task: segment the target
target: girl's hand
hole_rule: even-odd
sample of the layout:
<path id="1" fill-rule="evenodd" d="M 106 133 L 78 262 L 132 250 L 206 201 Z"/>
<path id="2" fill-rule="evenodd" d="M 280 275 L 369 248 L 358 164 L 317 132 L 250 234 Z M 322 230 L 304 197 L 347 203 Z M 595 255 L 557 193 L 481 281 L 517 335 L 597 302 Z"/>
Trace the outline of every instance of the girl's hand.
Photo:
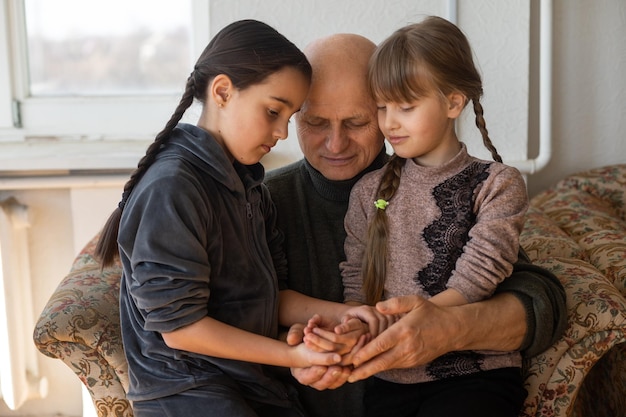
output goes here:
<path id="1" fill-rule="evenodd" d="M 325 329 L 319 326 L 319 316 L 315 316 L 309 320 L 305 330 L 304 343 L 311 349 L 318 352 L 335 352 L 344 355 L 352 351 L 362 337 L 366 337 L 365 341 L 370 340 L 368 336 L 369 332 L 367 325 L 363 323 L 358 319 L 354 318 L 345 323 L 343 332 L 337 333 L 335 330 L 337 326 L 332 329 Z"/>
<path id="2" fill-rule="evenodd" d="M 371 335 L 369 333 L 361 336 L 358 341 L 356 345 L 347 353 L 342 356 L 342 360 L 340 364 L 345 367 L 352 369 L 354 355 L 366 344 L 372 339 Z"/>
<path id="3" fill-rule="evenodd" d="M 396 315 L 388 315 L 380 313 L 374 306 L 363 305 L 353 307 L 346 311 L 341 321 L 341 324 L 334 328 L 335 333 L 340 334 L 348 333 L 354 331 L 354 321 L 355 319 L 367 324 L 368 330 L 372 338 L 381 333 L 400 318 Z"/>
<path id="4" fill-rule="evenodd" d="M 290 369 L 293 376 L 300 384 L 312 387 L 317 390 L 335 389 L 343 385 L 347 380 L 350 375 L 351 367 L 334 365 L 330 366 L 316 365 L 308 367 L 291 367 Z M 295 346 L 303 342 L 305 324 L 296 323 L 290 327 L 287 337 L 287 343 L 291 346 Z"/>
<path id="5" fill-rule="evenodd" d="M 303 342 L 304 334 L 304 330 L 306 325 L 301 323 L 297 323 L 292 325 L 289 329 L 286 337 L 286 341 L 290 346 L 294 346 Z"/>
<path id="6" fill-rule="evenodd" d="M 338 365 L 342 359 L 341 355 L 335 352 L 320 352 L 309 349 L 305 343 L 302 343 L 295 346 L 289 347 L 289 354 L 291 357 L 291 368 L 306 368 L 317 365 L 329 366 L 334 365 Z"/>

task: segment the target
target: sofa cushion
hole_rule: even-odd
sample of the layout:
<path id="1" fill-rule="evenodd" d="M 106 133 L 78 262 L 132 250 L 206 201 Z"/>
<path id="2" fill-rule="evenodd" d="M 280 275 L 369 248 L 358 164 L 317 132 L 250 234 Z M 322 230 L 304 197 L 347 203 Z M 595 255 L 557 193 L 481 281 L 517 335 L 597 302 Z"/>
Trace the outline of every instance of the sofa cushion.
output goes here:
<path id="1" fill-rule="evenodd" d="M 596 232 L 590 233 L 581 238 L 578 243 L 586 252 L 591 263 L 599 270 L 626 296 L 626 231 L 621 232 L 613 230 L 602 230 Z"/>
<path id="2" fill-rule="evenodd" d="M 539 208 L 553 219 L 553 221 L 569 235 L 578 240 L 589 233 L 602 230 L 610 230 L 626 232 L 626 224 L 612 204 L 593 195 L 585 193 L 575 189 L 563 189 L 561 183 L 558 188 L 551 190 L 539 196 L 531 204 Z"/>
<path id="3" fill-rule="evenodd" d="M 520 243 L 530 258 L 530 260 L 554 257 L 574 258 L 576 259 L 587 260 L 587 254 L 581 247 L 548 216 L 536 207 L 530 206 L 527 212 L 523 229 L 520 236 Z"/>
<path id="4" fill-rule="evenodd" d="M 557 184 L 556 188 L 565 189 L 575 189 L 595 197 L 603 201 L 605 205 L 612 207 L 618 218 L 626 222 L 626 164 L 617 164 L 594 169 L 568 176 Z"/>
<path id="5" fill-rule="evenodd" d="M 536 196 L 531 200 L 527 222 L 520 238 L 521 245 L 530 250 L 529 255 L 533 260 L 554 256 L 564 256 L 587 260 L 608 278 L 622 294 L 626 294 L 626 164 L 603 167 L 569 176 Z"/>

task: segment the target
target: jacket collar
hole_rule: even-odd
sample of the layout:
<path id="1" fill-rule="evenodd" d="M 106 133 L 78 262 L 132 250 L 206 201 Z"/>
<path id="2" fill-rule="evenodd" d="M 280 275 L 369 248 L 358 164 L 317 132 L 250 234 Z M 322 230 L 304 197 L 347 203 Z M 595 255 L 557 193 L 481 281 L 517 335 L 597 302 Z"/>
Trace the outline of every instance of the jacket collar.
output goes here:
<path id="1" fill-rule="evenodd" d="M 197 126 L 181 122 L 174 130 L 169 140 L 160 154 L 167 155 L 170 147 L 174 153 L 178 153 L 174 149 L 182 149 L 187 155 L 187 160 L 197 168 L 203 171 L 232 191 L 242 193 L 260 184 L 263 180 L 265 172 L 262 164 L 244 165 L 236 161 L 231 162 L 222 148 L 211 134 Z"/>

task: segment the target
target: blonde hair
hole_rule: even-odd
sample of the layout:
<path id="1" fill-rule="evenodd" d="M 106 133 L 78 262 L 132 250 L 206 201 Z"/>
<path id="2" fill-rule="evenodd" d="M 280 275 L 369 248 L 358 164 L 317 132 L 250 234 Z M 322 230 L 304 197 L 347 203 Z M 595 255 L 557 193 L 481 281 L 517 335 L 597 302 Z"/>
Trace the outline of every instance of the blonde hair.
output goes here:
<path id="1" fill-rule="evenodd" d="M 368 70 L 368 81 L 371 92 L 377 100 L 395 102 L 413 102 L 436 91 L 442 98 L 453 92 L 460 92 L 473 104 L 476 125 L 481 133 L 484 145 L 491 153 L 494 161 L 503 162 L 488 135 L 480 98 L 483 94 L 482 79 L 474 63 L 472 50 L 466 37 L 457 26 L 442 18 L 431 16 L 421 22 L 400 28 L 378 46 L 370 60 Z M 368 228 L 368 237 L 363 262 L 364 291 L 368 305 L 382 300 L 386 273 L 388 221 L 385 211 L 378 208 Z M 386 166 L 379 186 L 376 199 L 391 200 L 399 186 L 401 171 L 405 160 L 395 154 Z"/>

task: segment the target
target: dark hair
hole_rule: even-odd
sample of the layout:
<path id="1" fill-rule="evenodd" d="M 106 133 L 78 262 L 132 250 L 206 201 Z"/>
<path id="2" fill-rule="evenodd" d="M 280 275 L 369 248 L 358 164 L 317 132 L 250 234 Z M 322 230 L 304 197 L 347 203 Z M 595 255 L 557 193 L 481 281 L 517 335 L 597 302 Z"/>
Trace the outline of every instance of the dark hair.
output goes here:
<path id="1" fill-rule="evenodd" d="M 194 99 L 205 103 L 207 88 L 214 77 L 220 74 L 225 74 L 230 78 L 235 88 L 241 90 L 264 81 L 267 77 L 286 67 L 292 67 L 298 70 L 310 81 L 312 72 L 311 66 L 305 56 L 295 45 L 269 25 L 255 20 L 242 20 L 227 25 L 211 40 L 200 56 L 187 80 L 185 90 L 177 107 L 162 131 L 158 133 L 154 141 L 148 148 L 145 155 L 140 161 L 124 187 L 121 202 L 106 222 L 96 249 L 96 255 L 104 267 L 112 264 L 119 255 L 117 243 L 118 232 L 122 211 L 131 192 L 148 168 L 154 161 L 160 149 L 168 140 L 173 130 L 181 119 L 184 113 L 193 103 Z"/>
<path id="2" fill-rule="evenodd" d="M 378 100 L 397 102 L 412 102 L 436 90 L 442 98 L 453 92 L 461 92 L 468 101 L 472 101 L 476 119 L 476 125 L 481 133 L 485 147 L 490 151 L 495 161 L 503 161 L 489 138 L 480 101 L 483 91 L 481 77 L 473 61 L 473 54 L 467 38 L 457 26 L 443 18 L 432 16 L 419 23 L 409 25 L 397 30 L 377 47 L 370 61 L 368 71 L 368 81 L 371 92 Z M 377 209 L 368 229 L 368 236 L 363 263 L 364 290 L 367 302 L 373 304 L 382 299 L 386 272 L 386 260 L 388 223 L 385 210 Z M 405 162 L 404 158 L 394 155 L 387 165 L 383 174 L 376 198 L 388 201 L 393 197 L 399 185 L 401 169 Z"/>

